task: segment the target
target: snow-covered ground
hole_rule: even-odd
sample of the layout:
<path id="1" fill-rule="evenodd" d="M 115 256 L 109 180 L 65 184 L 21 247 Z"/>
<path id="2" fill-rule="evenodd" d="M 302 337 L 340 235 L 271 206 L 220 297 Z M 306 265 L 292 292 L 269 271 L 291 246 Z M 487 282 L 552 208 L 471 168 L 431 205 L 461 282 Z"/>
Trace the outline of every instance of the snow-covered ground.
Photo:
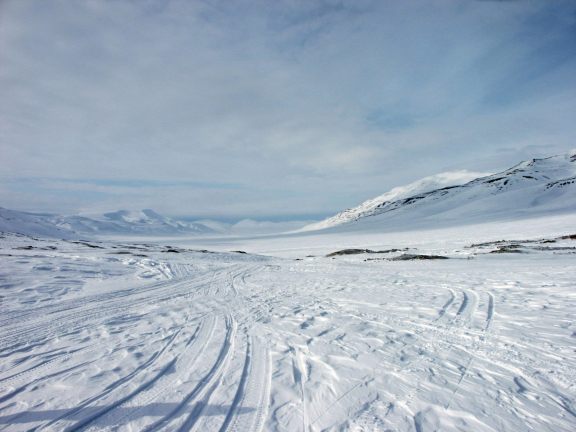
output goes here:
<path id="1" fill-rule="evenodd" d="M 1 316 L 0 322 L 0 430 L 72 430 L 323 431 L 572 431 L 576 429 L 576 295 L 575 286 L 576 240 L 562 237 L 576 233 L 576 215 L 559 216 L 397 232 L 316 233 L 251 239 L 179 240 L 138 242 L 50 240 L 3 233 L 0 239 Z M 369 249 L 363 253 L 326 255 L 346 248 Z M 441 256 L 450 258 L 410 260 L 414 255 Z"/>

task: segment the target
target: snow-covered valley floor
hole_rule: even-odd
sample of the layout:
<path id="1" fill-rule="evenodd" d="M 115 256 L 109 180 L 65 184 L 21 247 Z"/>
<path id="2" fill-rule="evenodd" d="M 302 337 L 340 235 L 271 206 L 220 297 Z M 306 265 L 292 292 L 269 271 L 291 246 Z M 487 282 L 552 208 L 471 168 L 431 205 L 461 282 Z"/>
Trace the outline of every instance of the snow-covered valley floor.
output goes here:
<path id="1" fill-rule="evenodd" d="M 482 244 L 428 240 L 434 248 L 325 257 L 302 247 L 298 255 L 292 247 L 289 258 L 229 252 L 211 253 L 158 244 L 38 240 L 4 233 L 0 239 L 0 430 L 253 431 L 576 431 L 576 240 L 557 238 L 561 234 L 573 234 L 568 227 L 506 242 Z M 392 261 L 387 258 L 432 253 L 452 259 Z M 476 243 L 496 240 L 479 234 Z M 402 249 L 413 244 L 381 244 Z M 413 234 L 422 243 L 424 232 Z"/>

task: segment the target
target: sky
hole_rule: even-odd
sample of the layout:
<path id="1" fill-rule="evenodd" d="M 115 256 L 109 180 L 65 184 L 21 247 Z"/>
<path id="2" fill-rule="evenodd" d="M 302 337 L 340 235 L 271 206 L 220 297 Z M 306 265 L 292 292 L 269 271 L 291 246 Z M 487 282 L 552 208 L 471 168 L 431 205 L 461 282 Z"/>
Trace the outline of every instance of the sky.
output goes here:
<path id="1" fill-rule="evenodd" d="M 152 208 L 166 215 L 194 218 L 319 219 L 415 180 L 445 171 L 495 172 L 526 159 L 568 152 L 576 146 L 576 1 L 368 0 L 192 0 L 0 0 L 0 206 L 19 210 L 90 214 L 119 209 Z"/>

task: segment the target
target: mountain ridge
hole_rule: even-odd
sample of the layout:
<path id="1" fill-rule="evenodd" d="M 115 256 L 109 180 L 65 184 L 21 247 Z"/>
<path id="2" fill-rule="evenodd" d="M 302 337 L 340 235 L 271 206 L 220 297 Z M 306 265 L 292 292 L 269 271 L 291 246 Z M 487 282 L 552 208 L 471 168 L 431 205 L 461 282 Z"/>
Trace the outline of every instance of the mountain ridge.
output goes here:
<path id="1" fill-rule="evenodd" d="M 572 187 L 576 181 L 576 150 L 566 154 L 534 159 L 523 161 L 506 170 L 474 179 L 459 185 L 450 185 L 423 192 L 398 196 L 387 201 L 386 196 L 395 196 L 391 192 L 404 187 L 396 188 L 378 197 L 364 202 L 357 206 L 343 211 L 322 221 L 303 227 L 300 232 L 324 230 L 361 223 L 376 225 L 375 221 L 408 222 L 411 218 L 420 220 L 434 216 L 459 216 L 463 218 L 484 215 L 488 217 L 496 216 L 498 212 L 513 211 L 528 213 L 546 212 L 546 203 L 549 211 L 566 210 L 576 210 L 576 186 Z M 567 193 L 571 198 L 562 205 L 560 196 Z M 399 213 L 404 217 L 404 221 L 397 221 Z M 406 186 L 408 187 L 418 183 L 418 181 Z M 474 207 L 474 203 L 483 205 Z"/>
<path id="2" fill-rule="evenodd" d="M 0 208 L 0 231 L 14 232 L 22 234 L 64 238 L 73 238 L 88 235 L 166 235 L 189 234 L 207 234 L 214 233 L 214 230 L 203 224 L 195 222 L 184 222 L 163 216 L 151 209 L 146 209 L 136 212 L 125 210 L 119 210 L 92 217 L 77 215 L 67 216 L 55 214 L 24 212 Z"/>

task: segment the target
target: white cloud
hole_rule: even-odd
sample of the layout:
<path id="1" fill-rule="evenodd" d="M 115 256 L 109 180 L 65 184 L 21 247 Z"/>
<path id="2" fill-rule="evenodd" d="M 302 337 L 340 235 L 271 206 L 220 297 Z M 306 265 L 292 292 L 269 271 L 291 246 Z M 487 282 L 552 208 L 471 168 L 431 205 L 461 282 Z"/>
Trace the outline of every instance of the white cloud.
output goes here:
<path id="1" fill-rule="evenodd" d="M 576 110 L 574 8 L 569 2 L 469 2 L 457 0 L 410 2 L 280 1 L 239 2 L 162 0 L 128 1 L 7 0 L 1 3 L 0 24 L 0 147 L 3 176 L 16 177 L 168 180 L 242 184 L 243 192 L 176 188 L 124 190 L 120 187 L 85 185 L 87 196 L 54 193 L 50 204 L 30 187 L 25 194 L 5 184 L 0 198 L 5 206 L 37 205 L 47 208 L 117 207 L 126 202 L 176 213 L 272 214 L 332 212 L 382 192 L 391 186 L 449 169 L 500 169 L 534 153 L 555 153 L 573 146 L 575 135 L 570 114 Z"/>

